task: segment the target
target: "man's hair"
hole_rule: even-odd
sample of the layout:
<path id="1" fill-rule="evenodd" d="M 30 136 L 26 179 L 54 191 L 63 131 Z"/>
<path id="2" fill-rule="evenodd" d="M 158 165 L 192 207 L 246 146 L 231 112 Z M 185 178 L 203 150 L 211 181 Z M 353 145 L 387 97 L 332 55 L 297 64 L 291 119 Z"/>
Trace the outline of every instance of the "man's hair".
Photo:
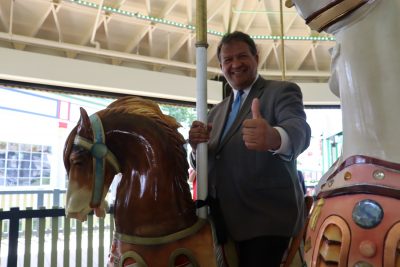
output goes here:
<path id="1" fill-rule="evenodd" d="M 217 56 L 219 61 L 221 62 L 220 56 L 221 50 L 223 45 L 226 44 L 239 41 L 244 42 L 249 46 L 250 51 L 254 56 L 257 55 L 257 49 L 256 45 L 254 41 L 248 34 L 238 31 L 233 31 L 235 32 L 225 34 L 222 38 L 218 46 L 217 51 Z"/>

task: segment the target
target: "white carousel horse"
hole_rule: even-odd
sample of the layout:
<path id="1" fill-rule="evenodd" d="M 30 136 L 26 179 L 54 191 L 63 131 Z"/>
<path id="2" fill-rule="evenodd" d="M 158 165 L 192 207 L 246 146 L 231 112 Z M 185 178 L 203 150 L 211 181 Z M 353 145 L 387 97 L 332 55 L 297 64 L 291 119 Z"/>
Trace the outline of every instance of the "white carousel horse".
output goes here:
<path id="1" fill-rule="evenodd" d="M 400 203 L 400 152 L 400 143 L 398 139 L 400 131 L 400 91 L 397 87 L 400 83 L 400 54 L 398 50 L 400 43 L 400 19 L 398 15 L 400 8 L 400 0 L 291 0 L 298 11 L 312 29 L 333 34 L 336 38 L 336 45 L 332 51 L 332 76 L 330 80 L 330 89 L 341 98 L 343 129 L 343 148 L 341 157 L 322 178 L 316 191 L 317 197 L 308 227 L 305 243 L 306 258 L 308 266 L 380 266 L 400 266 L 400 256 L 396 251 L 400 238 L 400 217 L 395 209 Z"/>
<path id="2" fill-rule="evenodd" d="M 388 161 L 400 163 L 400 142 L 396 142 L 400 129 L 400 104 L 399 106 L 400 92 L 398 88 L 400 83 L 400 55 L 399 51 L 400 39 L 400 19 L 398 15 L 400 8 L 400 2 L 392 0 L 347 0 L 336 1 L 326 0 L 294 0 L 296 7 L 300 13 L 307 21 L 311 20 L 309 25 L 333 34 L 336 38 L 336 45 L 333 50 L 332 59 L 332 76 L 330 82 L 330 88 L 335 94 L 340 95 L 343 118 L 343 160 L 355 155 L 363 155 Z M 338 4 L 330 9 L 324 9 L 334 4 Z M 338 10 L 331 10 L 336 6 Z"/>

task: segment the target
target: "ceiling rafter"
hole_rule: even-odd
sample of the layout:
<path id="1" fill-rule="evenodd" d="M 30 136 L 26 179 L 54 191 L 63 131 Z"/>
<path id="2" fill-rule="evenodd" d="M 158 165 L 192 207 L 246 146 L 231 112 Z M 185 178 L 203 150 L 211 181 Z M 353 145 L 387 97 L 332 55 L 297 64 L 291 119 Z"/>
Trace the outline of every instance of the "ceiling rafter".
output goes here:
<path id="1" fill-rule="evenodd" d="M 181 0 L 170 0 L 166 5 L 159 15 L 157 16 L 160 18 L 164 18 L 169 15 L 174 8 L 180 1 Z"/>
<path id="2" fill-rule="evenodd" d="M 149 26 L 144 26 L 140 31 L 135 33 L 135 38 L 132 39 L 128 44 L 124 50 L 125 52 L 130 53 L 136 48 L 141 41 L 146 35 L 150 30 L 151 29 L 151 25 L 147 25 Z"/>
<path id="3" fill-rule="evenodd" d="M 315 50 L 316 48 L 319 44 L 319 42 L 312 44 L 311 49 L 312 56 L 314 64 L 314 69 L 317 71 L 319 71 L 318 61 L 316 55 Z"/>
<path id="4" fill-rule="evenodd" d="M 292 27 L 297 17 L 296 13 L 293 17 L 292 15 L 292 17 L 287 25 L 284 25 L 284 33 L 287 34 Z"/>
<path id="5" fill-rule="evenodd" d="M 27 46 L 47 47 L 42 45 L 42 40 L 59 41 L 51 44 L 49 49 L 56 50 L 55 46 L 65 53 L 66 57 L 75 57 L 82 54 L 89 54 L 90 57 L 82 57 L 82 59 L 96 61 L 95 57 L 105 57 L 111 60 L 100 60 L 106 64 L 118 64 L 137 60 L 140 64 L 131 64 L 130 66 L 166 72 L 179 73 L 186 75 L 194 73 L 196 31 L 191 27 L 195 25 L 196 17 L 195 0 L 104 0 L 105 10 L 101 11 L 96 27 L 94 26 L 100 0 L 17 0 L 0 0 L 0 12 L 0 34 L 7 34 L 11 28 L 14 35 L 29 36 L 38 41 L 26 42 L 4 37 L 0 45 L 10 47 L 9 43 L 19 50 Z M 219 71 L 219 65 L 216 55 L 217 46 L 223 33 L 228 31 L 241 30 L 255 36 L 255 41 L 259 49 L 259 64 L 261 68 L 269 68 L 261 73 L 277 73 L 281 71 L 281 48 L 279 38 L 280 32 L 278 16 L 279 7 L 276 0 L 208 0 L 207 25 L 209 32 L 207 37 L 208 47 L 207 56 L 208 70 Z M 329 35 L 311 32 L 294 10 L 284 9 L 284 32 L 287 37 L 285 41 L 286 57 L 285 61 L 289 72 L 300 79 L 313 79 L 312 72 L 317 81 L 325 79 L 330 69 L 330 56 L 327 50 L 334 45 L 334 41 L 307 39 L 311 37 L 324 37 Z M 93 34 L 97 43 L 101 42 L 101 47 L 94 47 L 90 41 Z M 166 39 L 167 34 L 171 34 L 168 47 L 161 40 Z M 13 19 L 10 17 L 11 7 L 10 3 L 14 3 Z M 71 44 L 81 47 L 81 49 L 71 48 Z M 13 25 L 9 28 L 8 24 L 12 19 Z M 86 49 L 92 49 L 91 53 L 86 53 Z M 28 9 L 32 16 L 27 16 Z M 304 56 L 304 48 L 308 51 Z M 139 61 L 143 57 L 147 58 L 143 61 Z M 44 49 L 30 49 L 40 51 Z M 97 55 L 92 51 L 99 51 Z M 168 61 L 175 61 L 171 65 Z M 119 56 L 121 52 L 125 56 Z"/>
<path id="6" fill-rule="evenodd" d="M 55 22 L 56 28 L 57 29 L 59 42 L 63 42 L 63 36 L 59 21 L 58 16 L 58 11 L 60 8 L 60 6 L 54 3 L 52 5 L 52 12 L 53 18 Z"/>
<path id="7" fill-rule="evenodd" d="M 46 11 L 37 22 L 37 23 L 31 25 L 32 27 L 30 31 L 29 30 L 29 35 L 32 36 L 36 36 L 36 35 L 45 21 L 49 16 L 52 11 L 52 4 L 50 3 Z"/>
<path id="8" fill-rule="evenodd" d="M 164 54 L 164 58 L 170 59 L 174 57 L 175 55 L 179 50 L 188 40 L 191 36 L 186 34 L 184 35 L 176 41 L 175 41 L 173 45 L 167 50 L 170 52 L 165 55 Z"/>
<path id="9" fill-rule="evenodd" d="M 240 16 L 240 13 L 234 13 L 232 17 L 232 18 L 229 29 L 230 29 L 230 32 L 232 32 L 236 31 Z M 240 10 L 242 9 L 244 4 L 244 0 L 238 0 L 238 2 L 236 6 L 236 10 Z"/>
<path id="10" fill-rule="evenodd" d="M 282 70 L 281 54 L 278 52 L 278 48 L 280 44 L 278 42 L 274 42 L 273 47 L 274 56 L 276 61 L 280 71 L 281 70 Z"/>
<path id="11" fill-rule="evenodd" d="M 110 6 L 114 8 L 121 8 L 127 0 L 105 0 L 104 5 L 106 6 Z"/>
<path id="12" fill-rule="evenodd" d="M 188 40 L 186 44 L 187 44 L 188 57 L 187 59 L 189 63 L 193 63 L 195 62 L 194 49 L 193 50 L 194 45 L 193 44 L 196 38 L 194 37 L 197 37 L 193 34 L 189 34 L 189 36 Z"/>
<path id="13" fill-rule="evenodd" d="M 212 5 L 207 7 L 207 22 L 210 22 L 215 16 L 221 12 L 221 10 L 231 1 L 227 1 L 221 0 L 223 1 L 218 1 L 212 2 Z"/>
<path id="14" fill-rule="evenodd" d="M 149 55 L 152 56 L 153 54 L 153 33 L 155 28 L 154 25 L 151 25 L 147 35 L 148 37 L 149 51 Z"/>
<path id="15" fill-rule="evenodd" d="M 193 20 L 193 7 L 192 0 L 186 0 L 186 10 L 187 22 L 188 24 L 192 24 Z"/>
<path id="16" fill-rule="evenodd" d="M 297 59 L 295 63 L 291 66 L 291 69 L 295 70 L 299 70 L 299 69 L 304 62 L 307 57 L 309 54 L 311 50 L 311 46 L 307 46 L 302 52 L 297 54 Z"/>
<path id="17" fill-rule="evenodd" d="M 100 17 L 97 25 L 94 25 L 96 22 L 97 21 L 93 21 L 93 25 L 91 28 L 90 26 L 86 33 L 84 33 L 82 38 L 81 39 L 80 44 L 85 45 L 91 45 L 90 42 L 93 33 L 93 29 L 95 26 L 95 31 L 97 32 L 99 28 L 100 28 L 102 24 L 105 19 L 105 15 L 102 14 L 101 17 Z"/>
<path id="18" fill-rule="evenodd" d="M 114 0 L 107 1 L 107 0 L 104 2 L 104 6 L 109 6 L 117 9 L 121 8 L 126 1 L 127 0 L 122 0 L 112 1 Z M 106 24 L 110 23 L 110 22 L 114 16 L 114 14 L 110 12 L 106 11 L 104 14 L 106 18 L 103 22 L 104 24 L 105 29 L 107 26 Z"/>
<path id="19" fill-rule="evenodd" d="M 4 29 L 8 29 L 8 24 L 6 20 L 6 16 L 5 13 L 6 15 L 5 11 L 2 10 L 5 9 L 5 6 L 0 5 L 0 22 Z"/>
<path id="20" fill-rule="evenodd" d="M 108 25 L 111 19 L 112 18 L 108 15 L 106 15 L 105 19 L 103 21 L 103 26 L 105 34 L 106 39 L 107 49 L 109 49 L 111 47 L 110 42 L 111 42 L 110 40 L 110 36 L 109 32 Z"/>
<path id="21" fill-rule="evenodd" d="M 257 15 L 257 14 L 258 13 L 254 12 L 250 14 L 252 15 L 251 16 L 244 28 L 243 30 L 244 32 L 248 32 L 255 19 Z M 258 2 L 255 7 L 254 10 L 258 10 L 262 5 L 263 7 L 263 2 Z"/>
<path id="22" fill-rule="evenodd" d="M 263 13 L 265 14 L 266 24 L 265 26 L 267 27 L 267 31 L 266 31 L 268 34 L 272 34 L 273 31 L 272 30 L 271 24 L 269 16 L 267 12 Z M 264 5 L 264 10 L 267 10 L 266 1 L 263 1 Z"/>
<path id="23" fill-rule="evenodd" d="M 145 3 L 147 14 L 151 15 L 152 13 L 151 14 L 152 10 L 151 5 L 151 0 L 145 0 Z"/>
<path id="24" fill-rule="evenodd" d="M 260 48 L 258 48 L 259 63 L 258 66 L 260 68 L 265 64 L 267 59 L 271 53 L 273 49 L 273 44 L 272 42 L 270 46 L 263 46 Z"/>
<path id="25" fill-rule="evenodd" d="M 223 27 L 222 31 L 227 32 L 231 31 L 230 30 L 230 24 L 232 17 L 232 11 L 231 13 L 233 2 L 232 4 L 232 0 L 228 0 L 227 3 L 227 8 L 226 8 L 222 10 L 223 22 Z"/>

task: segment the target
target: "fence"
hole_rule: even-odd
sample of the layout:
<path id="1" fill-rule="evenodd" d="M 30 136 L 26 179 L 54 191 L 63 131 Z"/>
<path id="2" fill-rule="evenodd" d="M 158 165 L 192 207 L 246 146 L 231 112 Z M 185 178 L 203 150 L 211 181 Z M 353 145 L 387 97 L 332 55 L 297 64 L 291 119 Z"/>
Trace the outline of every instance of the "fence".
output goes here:
<path id="1" fill-rule="evenodd" d="M 11 199 L 15 200 L 8 204 L 20 207 L 13 207 L 6 211 L 0 210 L 0 253 L 1 257 L 0 266 L 14 267 L 45 266 L 74 266 L 78 267 L 85 266 L 91 267 L 96 266 L 105 266 L 112 239 L 114 221 L 111 209 L 104 219 L 98 218 L 90 214 L 87 221 L 83 223 L 65 217 L 65 209 L 57 207 L 50 208 L 42 207 L 35 209 L 26 206 L 26 201 L 34 206 L 39 206 L 51 202 L 52 204 L 59 203 L 66 191 L 58 190 L 52 191 L 31 191 L 25 192 L 9 191 L 13 194 L 8 194 L 4 191 L 0 192 L 1 208 Z M 20 202 L 15 201 L 16 197 Z M 50 201 L 45 200 L 49 197 Z"/>

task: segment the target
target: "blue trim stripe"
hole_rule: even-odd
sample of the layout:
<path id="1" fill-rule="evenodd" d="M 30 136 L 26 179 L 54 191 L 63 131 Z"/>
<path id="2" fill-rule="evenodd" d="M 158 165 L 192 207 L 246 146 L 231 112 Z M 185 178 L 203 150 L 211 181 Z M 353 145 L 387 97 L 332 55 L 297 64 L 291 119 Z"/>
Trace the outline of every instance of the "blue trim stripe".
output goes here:
<path id="1" fill-rule="evenodd" d="M 94 184 L 92 199 L 92 205 L 100 205 L 103 190 L 104 182 L 105 161 L 105 157 L 99 158 L 93 157 Z M 105 139 L 103 127 L 100 119 L 96 113 L 92 115 L 91 114 L 90 118 L 93 134 L 93 144 L 105 144 Z"/>

